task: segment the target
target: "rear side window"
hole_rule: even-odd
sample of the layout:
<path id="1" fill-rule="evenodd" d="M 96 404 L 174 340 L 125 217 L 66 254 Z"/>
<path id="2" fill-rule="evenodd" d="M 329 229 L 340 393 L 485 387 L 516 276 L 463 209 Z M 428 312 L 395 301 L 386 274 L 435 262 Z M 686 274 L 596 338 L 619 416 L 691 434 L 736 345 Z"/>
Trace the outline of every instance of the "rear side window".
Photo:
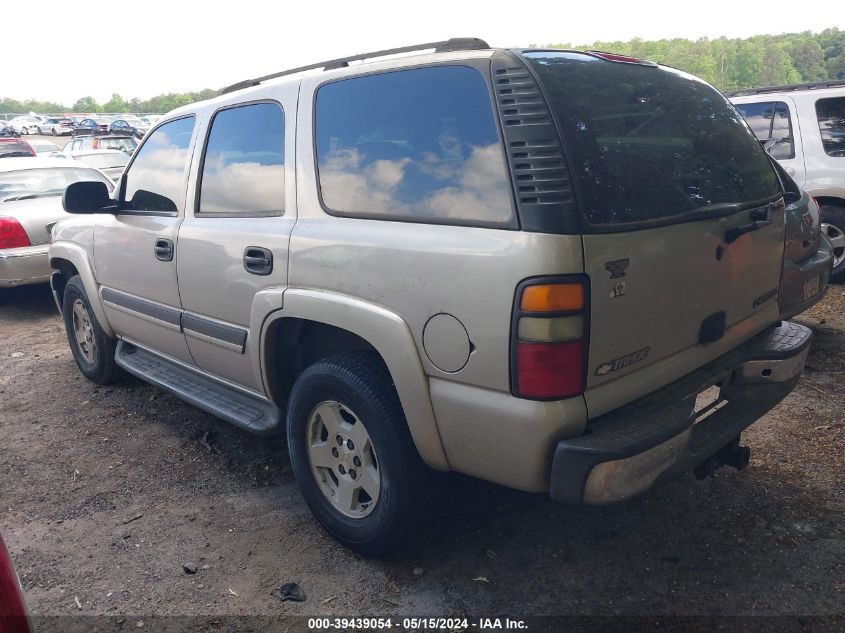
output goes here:
<path id="1" fill-rule="evenodd" d="M 316 146 L 322 204 L 333 213 L 369 218 L 436 223 L 452 223 L 494 227 L 515 226 L 510 183 L 494 117 L 487 83 L 477 70 L 463 66 L 440 66 L 363 76 L 322 85 L 316 96 Z"/>
<path id="2" fill-rule="evenodd" d="M 161 213 L 176 213 L 184 206 L 185 190 L 185 176 L 189 154 L 188 150 L 194 125 L 194 117 L 190 116 L 166 123 L 154 131 L 139 150 L 134 160 L 126 173 L 125 194 L 123 209 L 130 211 Z"/>
<path id="3" fill-rule="evenodd" d="M 845 97 L 819 99 L 816 103 L 816 112 L 825 153 L 834 157 L 845 157 Z"/>
<path id="4" fill-rule="evenodd" d="M 795 157 L 791 118 L 787 104 L 783 102 L 758 102 L 737 104 L 735 106 L 748 123 L 757 138 L 768 152 L 776 159 L 790 159 Z"/>
<path id="5" fill-rule="evenodd" d="M 204 157 L 198 213 L 202 214 L 249 215 L 282 215 L 285 209 L 284 136 L 284 112 L 278 104 L 258 103 L 224 110 L 217 113 L 212 121 Z"/>
<path id="6" fill-rule="evenodd" d="M 584 219 L 591 225 L 621 225 L 646 222 L 662 224 L 721 213 L 738 205 L 751 205 L 775 199 L 780 192 L 778 179 L 764 152 L 734 108 L 720 93 L 699 79 L 679 71 L 639 64 L 617 63 L 580 53 L 543 51 L 523 53 L 539 77 L 559 125 L 574 172 Z"/>

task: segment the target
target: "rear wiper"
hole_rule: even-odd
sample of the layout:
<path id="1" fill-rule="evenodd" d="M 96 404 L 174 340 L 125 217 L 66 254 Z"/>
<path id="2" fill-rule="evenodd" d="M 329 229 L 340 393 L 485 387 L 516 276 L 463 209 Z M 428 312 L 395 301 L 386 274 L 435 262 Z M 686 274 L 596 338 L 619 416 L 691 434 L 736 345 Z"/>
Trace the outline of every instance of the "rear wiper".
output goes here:
<path id="1" fill-rule="evenodd" d="M 768 208 L 764 211 L 753 211 L 750 215 L 753 222 L 728 229 L 725 235 L 725 242 L 729 244 L 733 243 L 743 235 L 755 231 L 772 224 L 770 213 Z"/>

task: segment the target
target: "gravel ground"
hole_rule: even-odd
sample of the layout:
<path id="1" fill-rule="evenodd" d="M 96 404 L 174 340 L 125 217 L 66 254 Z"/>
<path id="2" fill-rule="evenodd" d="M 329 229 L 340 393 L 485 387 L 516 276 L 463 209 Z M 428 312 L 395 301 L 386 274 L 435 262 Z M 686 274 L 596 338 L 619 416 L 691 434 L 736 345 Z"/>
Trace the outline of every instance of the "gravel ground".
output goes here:
<path id="1" fill-rule="evenodd" d="M 163 615 L 486 615 L 724 615 L 827 616 L 845 614 L 845 415 L 845 286 L 832 286 L 823 302 L 798 319 L 814 328 L 817 338 L 802 382 L 784 402 L 744 434 L 752 449 L 752 464 L 742 474 L 726 468 L 702 483 L 687 475 L 627 504 L 606 508 L 568 507 L 552 503 L 546 496 L 524 494 L 455 475 L 444 478 L 436 523 L 422 543 L 386 561 L 365 560 L 341 548 L 316 526 L 297 491 L 282 441 L 253 437 L 189 406 L 162 391 L 132 379 L 104 388 L 86 382 L 76 370 L 47 286 L 3 291 L 0 298 L 0 524 L 35 616 L 94 614 L 133 619 Z M 299 582 L 308 597 L 304 603 L 281 602 L 277 587 L 289 581 Z M 197 566 L 196 574 L 185 574 L 183 563 Z"/>

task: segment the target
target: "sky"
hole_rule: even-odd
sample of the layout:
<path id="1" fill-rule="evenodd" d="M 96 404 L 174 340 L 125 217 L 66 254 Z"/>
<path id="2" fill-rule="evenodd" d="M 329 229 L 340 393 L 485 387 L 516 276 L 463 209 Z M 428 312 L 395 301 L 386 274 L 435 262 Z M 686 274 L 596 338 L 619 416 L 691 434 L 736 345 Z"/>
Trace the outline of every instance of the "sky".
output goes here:
<path id="1" fill-rule="evenodd" d="M 150 0 L 128 3 L 90 3 L 91 10 L 102 22 L 82 24 L 73 14 L 86 12 L 86 2 L 74 3 L 72 11 L 66 1 L 42 0 L 27 10 L 22 4 L 17 12 L 32 15 L 32 25 L 4 29 L 0 61 L 0 97 L 57 101 L 68 106 L 87 94 L 104 103 L 115 91 L 127 99 L 221 87 L 243 79 L 301 65 L 362 52 L 458 37 L 480 37 L 494 46 L 523 46 L 565 42 L 576 44 L 634 39 L 742 37 L 845 27 L 845 11 L 835 10 L 836 0 L 802 0 L 798 11 L 794 1 L 745 2 L 736 0 L 712 0 L 685 5 L 682 0 L 597 0 L 586 2 L 536 0 L 469 2 L 458 0 L 389 1 L 375 0 L 312 0 L 300 1 Z"/>

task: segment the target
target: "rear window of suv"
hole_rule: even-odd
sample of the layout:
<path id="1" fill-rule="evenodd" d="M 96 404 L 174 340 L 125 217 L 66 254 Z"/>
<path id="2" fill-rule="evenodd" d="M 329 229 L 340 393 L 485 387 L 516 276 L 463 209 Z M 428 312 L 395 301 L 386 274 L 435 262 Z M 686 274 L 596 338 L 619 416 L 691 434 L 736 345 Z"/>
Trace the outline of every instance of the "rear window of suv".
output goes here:
<path id="1" fill-rule="evenodd" d="M 771 201 L 780 194 L 778 179 L 758 141 L 749 131 L 741 116 L 721 94 L 704 82 L 686 73 L 663 67 L 614 62 L 578 52 L 527 51 L 523 54 L 539 77 L 562 134 L 574 174 L 584 218 L 589 225 L 663 224 L 717 214 Z"/>

